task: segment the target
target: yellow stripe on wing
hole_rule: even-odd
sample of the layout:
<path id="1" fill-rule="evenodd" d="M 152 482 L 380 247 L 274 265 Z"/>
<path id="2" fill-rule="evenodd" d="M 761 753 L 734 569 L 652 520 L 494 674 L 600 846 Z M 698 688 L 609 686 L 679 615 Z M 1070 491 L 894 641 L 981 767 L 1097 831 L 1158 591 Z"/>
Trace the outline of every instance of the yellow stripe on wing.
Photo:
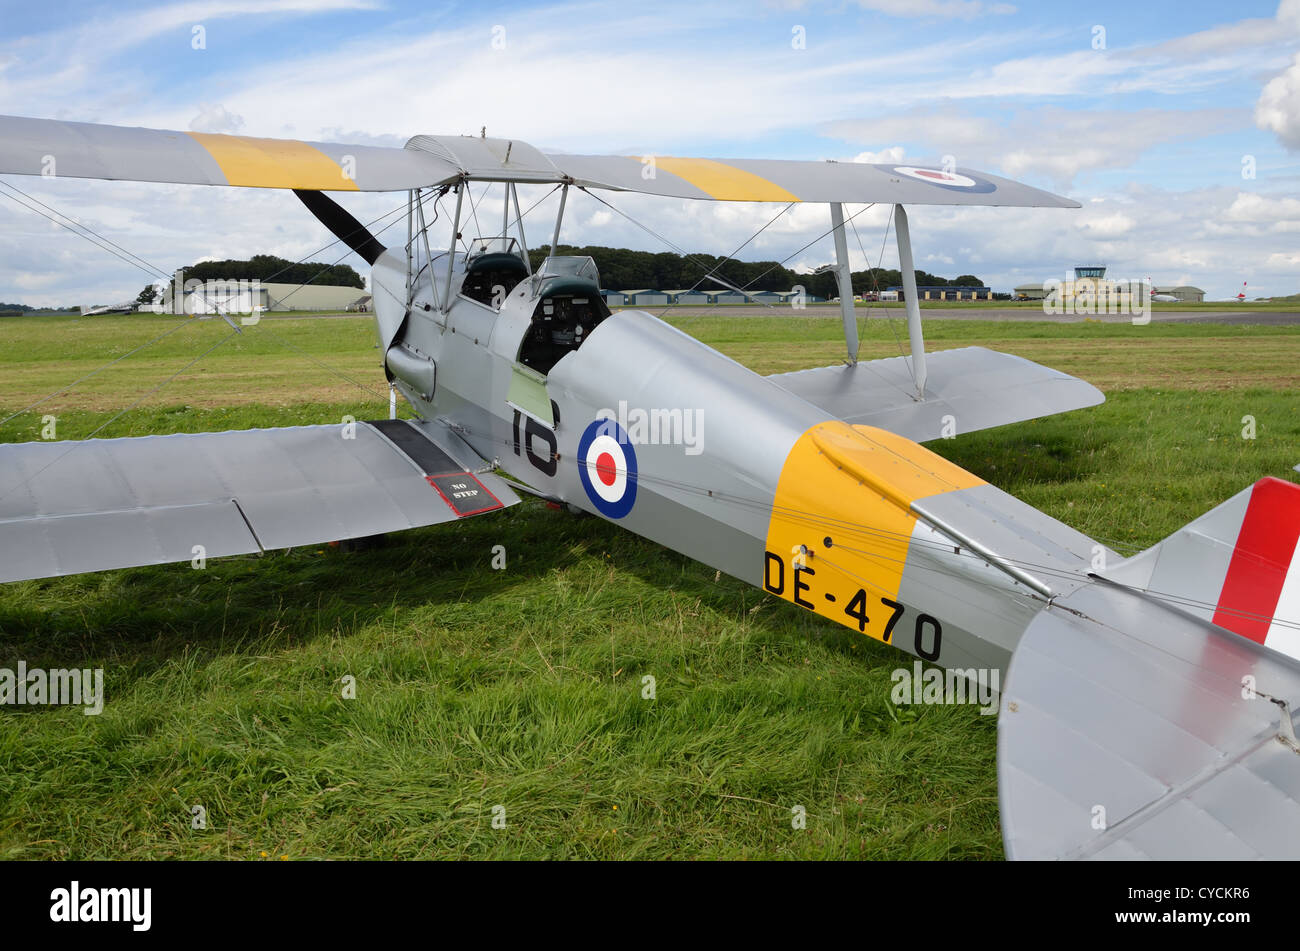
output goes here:
<path id="1" fill-rule="evenodd" d="M 299 141 L 189 132 L 191 136 L 211 154 L 232 186 L 279 188 L 294 188 L 308 190 L 358 190 L 356 183 L 345 175 L 340 165 L 315 147 Z"/>
<path id="2" fill-rule="evenodd" d="M 798 202 L 799 198 L 778 185 L 756 174 L 714 160 L 693 158 L 655 157 L 655 165 L 689 182 L 717 200 Z"/>

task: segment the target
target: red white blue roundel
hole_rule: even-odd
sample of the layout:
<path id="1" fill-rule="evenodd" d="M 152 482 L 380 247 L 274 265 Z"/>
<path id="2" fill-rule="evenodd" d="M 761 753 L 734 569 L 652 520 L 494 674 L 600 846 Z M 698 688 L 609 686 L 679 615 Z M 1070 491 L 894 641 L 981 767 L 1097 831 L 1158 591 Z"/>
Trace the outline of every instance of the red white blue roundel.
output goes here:
<path id="1" fill-rule="evenodd" d="M 635 451 L 625 431 L 614 419 L 600 418 L 589 424 L 579 441 L 577 454 L 579 476 L 587 496 L 598 511 L 609 518 L 621 518 L 630 512 L 635 502 L 638 472 Z"/>
<path id="2" fill-rule="evenodd" d="M 993 183 L 977 179 L 970 176 L 940 169 L 908 166 L 894 167 L 896 173 L 921 181 L 954 190 L 978 193 L 986 193 L 994 191 L 996 187 Z"/>

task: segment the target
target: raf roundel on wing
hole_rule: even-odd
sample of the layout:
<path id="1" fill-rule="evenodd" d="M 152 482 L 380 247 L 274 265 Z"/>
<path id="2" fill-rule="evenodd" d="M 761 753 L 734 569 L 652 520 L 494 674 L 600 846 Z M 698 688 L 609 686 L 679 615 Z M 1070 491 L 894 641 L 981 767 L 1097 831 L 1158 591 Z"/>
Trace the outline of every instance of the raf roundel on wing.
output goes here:
<path id="1" fill-rule="evenodd" d="M 637 485 L 637 463 L 635 451 L 626 432 L 614 419 L 599 418 L 589 424 L 581 437 L 578 447 L 578 471 L 584 490 L 597 511 L 609 518 L 622 518 L 630 512 L 635 502 Z"/>
<path id="2" fill-rule="evenodd" d="M 907 166 L 894 167 L 894 172 L 919 181 L 923 181 L 950 190 L 977 193 L 988 193 L 996 190 L 996 185 L 984 179 L 969 175 L 939 169 Z"/>

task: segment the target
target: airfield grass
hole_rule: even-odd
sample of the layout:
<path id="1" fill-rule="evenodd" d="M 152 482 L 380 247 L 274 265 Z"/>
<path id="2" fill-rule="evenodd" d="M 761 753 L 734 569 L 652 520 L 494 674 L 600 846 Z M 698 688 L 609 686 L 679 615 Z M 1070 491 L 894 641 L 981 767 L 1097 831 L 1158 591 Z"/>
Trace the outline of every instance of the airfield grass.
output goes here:
<path id="1" fill-rule="evenodd" d="M 15 858 L 1000 858 L 994 720 L 971 706 L 894 707 L 889 674 L 912 660 L 606 523 L 526 501 L 505 512 L 390 537 L 382 547 L 351 553 L 327 546 L 209 563 L 134 569 L 0 586 L 0 666 L 104 667 L 108 700 L 99 717 L 66 708 L 0 708 L 0 857 Z M 1108 391 L 1104 406 L 930 444 L 953 461 L 1125 553 L 1148 546 L 1263 475 L 1287 476 L 1300 458 L 1300 416 L 1295 409 L 1300 327 L 929 322 L 931 347 L 990 345 L 1078 374 Z M 0 426 L 4 441 L 39 438 L 43 414 L 56 415 L 59 439 L 382 418 L 388 405 L 369 318 L 265 321 L 228 341 L 158 392 L 151 389 L 231 330 L 219 321 L 196 322 Z M 13 318 L 0 322 L 0 420 L 174 326 L 176 318 Z M 704 317 L 678 321 L 686 331 L 764 373 L 835 363 L 842 345 L 836 319 Z M 864 328 L 864 356 L 896 356 L 898 327 L 872 321 Z M 506 569 L 492 570 L 493 545 L 506 547 Z M 206 829 L 192 829 L 192 806 L 206 809 Z M 1242 439 L 1244 415 L 1255 417 L 1256 439 Z M 806 810 L 806 829 L 791 828 L 794 807 Z M 341 697 L 347 675 L 356 678 L 356 699 Z M 504 806 L 505 829 L 493 828 L 493 806 Z M 644 677 L 655 678 L 655 700 L 643 699 Z"/>

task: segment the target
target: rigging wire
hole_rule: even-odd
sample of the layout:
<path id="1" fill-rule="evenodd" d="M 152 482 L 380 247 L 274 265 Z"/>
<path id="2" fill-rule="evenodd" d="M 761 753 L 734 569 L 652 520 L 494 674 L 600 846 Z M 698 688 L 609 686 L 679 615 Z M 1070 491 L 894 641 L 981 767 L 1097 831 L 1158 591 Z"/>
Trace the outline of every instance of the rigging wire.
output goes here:
<path id="1" fill-rule="evenodd" d="M 69 441 L 67 449 L 23 480 L 0 493 L 1 500 L 14 491 L 24 486 L 79 447 L 84 445 L 111 424 L 136 407 L 147 398 L 160 390 L 213 351 L 238 335 L 238 331 L 232 330 L 161 382 L 143 393 L 132 403 L 98 426 L 82 440 Z"/>
<path id="2" fill-rule="evenodd" d="M 882 242 L 877 265 L 871 272 L 871 278 L 878 300 L 880 291 L 877 275 L 883 264 L 883 258 L 895 212 L 891 209 L 882 237 Z M 914 376 L 912 369 L 910 356 L 903 348 L 894 319 L 891 315 L 889 308 L 885 305 L 884 310 L 887 322 L 896 341 L 900 354 L 904 359 L 909 376 Z M 865 262 L 870 263 L 867 256 L 855 224 L 849 221 Z M 864 317 L 864 323 L 868 318 Z M 870 311 L 868 306 L 868 317 Z"/>
<path id="3" fill-rule="evenodd" d="M 693 292 L 697 288 L 706 280 L 713 276 L 726 262 L 732 259 L 742 250 L 794 207 L 795 202 L 790 202 L 765 224 L 729 254 L 717 262 L 708 272 L 702 276 L 688 289 L 687 293 Z M 670 310 L 680 306 L 675 301 L 668 305 L 656 316 L 661 318 Z"/>
<path id="4" fill-rule="evenodd" d="M 975 564 L 993 566 L 984 558 L 957 541 L 937 542 L 904 533 L 830 516 L 814 515 L 806 511 L 761 500 L 722 494 L 699 485 L 640 473 L 628 476 L 636 481 L 715 501 L 731 504 L 754 513 L 785 521 L 806 525 L 820 532 L 831 532 L 867 543 L 885 544 L 958 557 Z M 1000 555 L 1005 562 L 1059 581 L 1084 582 L 1089 579 L 1085 560 L 1080 556 L 1080 567 L 1076 569 L 1060 564 L 1044 564 L 1026 559 Z M 837 540 L 833 546 L 865 556 L 904 564 L 906 559 L 890 558 L 886 553 L 857 548 Z M 458 424 L 457 431 L 473 435 L 484 441 L 510 447 L 513 441 Z M 566 458 L 558 461 L 579 465 L 583 464 Z M 927 565 L 927 570 L 945 572 Z M 962 577 L 948 572 L 951 577 Z"/>
<path id="5" fill-rule="evenodd" d="M 152 278 L 159 272 L 152 269 L 152 265 L 142 264 L 115 250 L 107 243 L 101 243 L 90 236 L 96 233 L 84 226 L 77 226 L 85 229 L 86 233 L 55 217 L 42 211 L 38 208 L 27 204 L 16 196 L 5 191 L 0 191 L 0 195 L 8 198 L 17 204 L 33 212 L 85 240 L 129 265 L 143 271 Z M 10 188 L 7 183 L 0 182 L 0 184 Z"/>
<path id="6" fill-rule="evenodd" d="M 0 179 L 0 185 L 19 194 L 56 215 L 70 222 L 78 228 L 83 229 L 140 264 L 158 273 L 163 273 L 157 266 L 128 250 L 105 236 L 101 235 L 70 216 L 63 213 L 25 192 L 9 182 Z"/>
<path id="7" fill-rule="evenodd" d="M 0 426 L 4 426 L 15 418 L 41 405 L 49 400 L 70 390 L 80 383 L 96 375 L 132 355 L 167 337 L 201 317 L 197 315 L 179 323 L 135 348 L 121 355 L 80 377 L 64 387 L 19 410 L 0 420 Z"/>
<path id="8" fill-rule="evenodd" d="M 950 545 L 915 538 L 911 535 L 828 517 L 814 517 L 806 512 L 757 500 L 719 495 L 700 486 L 638 474 L 630 476 L 638 481 L 657 482 L 667 487 L 703 495 L 716 500 L 769 512 L 773 518 L 799 522 L 842 533 L 847 530 L 853 536 L 886 540 L 892 536 L 896 544 L 905 542 L 909 547 L 927 547 L 945 552 L 952 548 L 953 552 L 985 565 L 990 564 L 987 560 L 957 543 Z M 167 275 L 155 266 L 90 228 L 8 183 L 0 180 L 0 185 L 40 207 L 35 207 L 7 192 L 0 192 L 18 204 L 84 239 L 133 267 L 166 279 Z M 129 405 L 96 427 L 85 439 L 89 440 L 173 381 L 204 358 L 238 334 L 238 330 L 232 330 L 156 385 L 142 393 Z M 708 267 L 654 231 L 597 196 L 591 195 L 617 213 L 671 247 L 706 273 L 692 288 L 715 275 L 716 269 L 741 250 L 790 209 L 791 203 L 729 255 L 712 267 Z M 72 382 L 63 388 L 0 421 L 0 425 L 70 389 L 126 358 L 171 335 L 200 317 L 196 315 Z M 1043 565 L 1002 555 L 1006 562 L 1058 579 L 1077 581 L 1087 577 L 1087 571 L 1076 571 L 1057 565 Z M 269 336 L 324 369 L 367 392 L 381 398 L 387 395 L 354 379 L 314 357 L 268 330 Z M 1149 597 L 1175 605 L 1211 610 L 1218 608 L 1216 604 L 1182 596 L 1148 590 L 1144 592 Z M 834 547 L 861 555 L 881 567 L 889 561 L 906 563 L 906 559 L 891 558 L 883 552 L 858 549 L 837 542 Z M 26 484 L 83 444 L 85 440 L 71 442 L 69 448 L 18 484 L 0 494 L 0 499 Z M 1281 626 L 1300 629 L 1300 625 L 1281 618 L 1267 616 L 1239 609 L 1227 609 L 1225 613 L 1244 618 L 1271 621 Z M 744 288 L 734 288 L 742 292 L 777 266 L 782 265 L 833 231 L 832 227 L 746 284 Z M 278 271 L 269 280 L 340 242 L 342 238 L 337 239 Z M 384 219 L 408 208 L 403 204 L 377 217 L 359 230 L 366 230 Z M 862 580 L 859 576 L 819 554 L 820 561 L 845 575 Z M 516 225 L 553 192 L 554 188 L 515 218 Z M 481 228 L 477 220 L 476 209 L 487 193 L 486 188 L 477 201 L 471 201 L 471 213 L 481 236 Z M 883 235 L 879 266 L 882 262 L 892 216 Z M 929 565 L 917 563 L 918 567 L 941 574 L 952 574 Z M 319 274 L 298 285 L 285 299 L 315 280 Z M 865 250 L 855 224 L 853 230 L 861 252 L 866 259 Z M 376 233 L 381 234 L 398 222 L 395 218 Z M 869 205 L 848 218 L 849 222 L 873 206 Z M 489 440 L 509 445 L 511 441 L 488 436 Z M 351 248 L 333 264 L 339 263 L 352 252 Z M 437 217 L 439 195 L 435 201 L 435 222 Z M 877 275 L 873 272 L 872 278 L 878 292 Z M 895 337 L 901 349 L 901 342 L 895 329 Z M 469 428 L 461 426 L 461 431 L 470 432 Z M 43 208 L 53 214 L 47 214 L 39 209 Z M 1030 600 L 1040 600 L 1030 595 Z M 870 586 L 879 587 L 867 581 Z"/>
<path id="9" fill-rule="evenodd" d="M 176 325 L 132 350 L 113 359 L 86 374 L 64 387 L 49 394 L 26 407 L 11 414 L 2 420 L 0 420 L 0 427 L 11 421 L 16 417 L 46 402 L 55 397 L 67 392 L 77 385 L 85 380 L 97 375 L 108 368 L 132 355 L 141 351 L 154 344 L 196 320 L 202 319 L 209 315 L 196 314 L 188 320 L 182 322 Z M 335 238 L 335 240 L 315 251 L 311 252 L 303 258 L 296 262 L 292 262 L 273 274 L 267 281 L 268 283 L 281 274 L 293 267 L 306 262 L 307 259 L 323 252 L 343 240 L 343 238 Z M 353 233 L 358 233 L 361 231 L 366 231 L 384 218 L 391 216 L 396 212 L 405 209 L 405 204 L 396 208 L 377 217 L 367 224 L 362 226 Z M 70 227 L 30 206 L 24 206 L 37 213 L 83 238 L 93 243 L 96 243 L 91 238 L 74 230 Z M 282 301 L 291 296 L 307 284 L 319 277 L 319 273 L 308 281 L 300 284 L 281 299 Z M 100 245 L 96 244 L 96 246 L 133 265 L 139 267 L 141 266 L 123 258 L 121 254 L 117 254 L 111 250 Z M 71 221 L 74 221 L 66 215 L 47 205 L 37 202 L 55 214 L 67 218 Z M 98 233 L 86 226 L 80 226 L 92 235 L 96 237 L 102 237 Z M 384 226 L 379 233 L 381 234 L 395 223 L 395 221 Z M 346 254 L 333 263 L 337 264 L 347 257 Z M 125 254 L 130 254 L 132 253 L 115 245 Z M 145 259 L 139 258 L 138 260 L 151 267 Z M 0 180 L 0 185 L 7 185 L 9 184 Z M 157 272 L 165 278 L 166 276 L 160 271 Z M 6 197 L 12 198 L 12 196 L 6 195 Z M 104 238 L 105 242 L 110 239 Z M 7 194 L 1 191 L 0 194 Z M 273 333 L 269 336 L 276 336 Z M 21 204 L 16 199 L 12 199 Z"/>

